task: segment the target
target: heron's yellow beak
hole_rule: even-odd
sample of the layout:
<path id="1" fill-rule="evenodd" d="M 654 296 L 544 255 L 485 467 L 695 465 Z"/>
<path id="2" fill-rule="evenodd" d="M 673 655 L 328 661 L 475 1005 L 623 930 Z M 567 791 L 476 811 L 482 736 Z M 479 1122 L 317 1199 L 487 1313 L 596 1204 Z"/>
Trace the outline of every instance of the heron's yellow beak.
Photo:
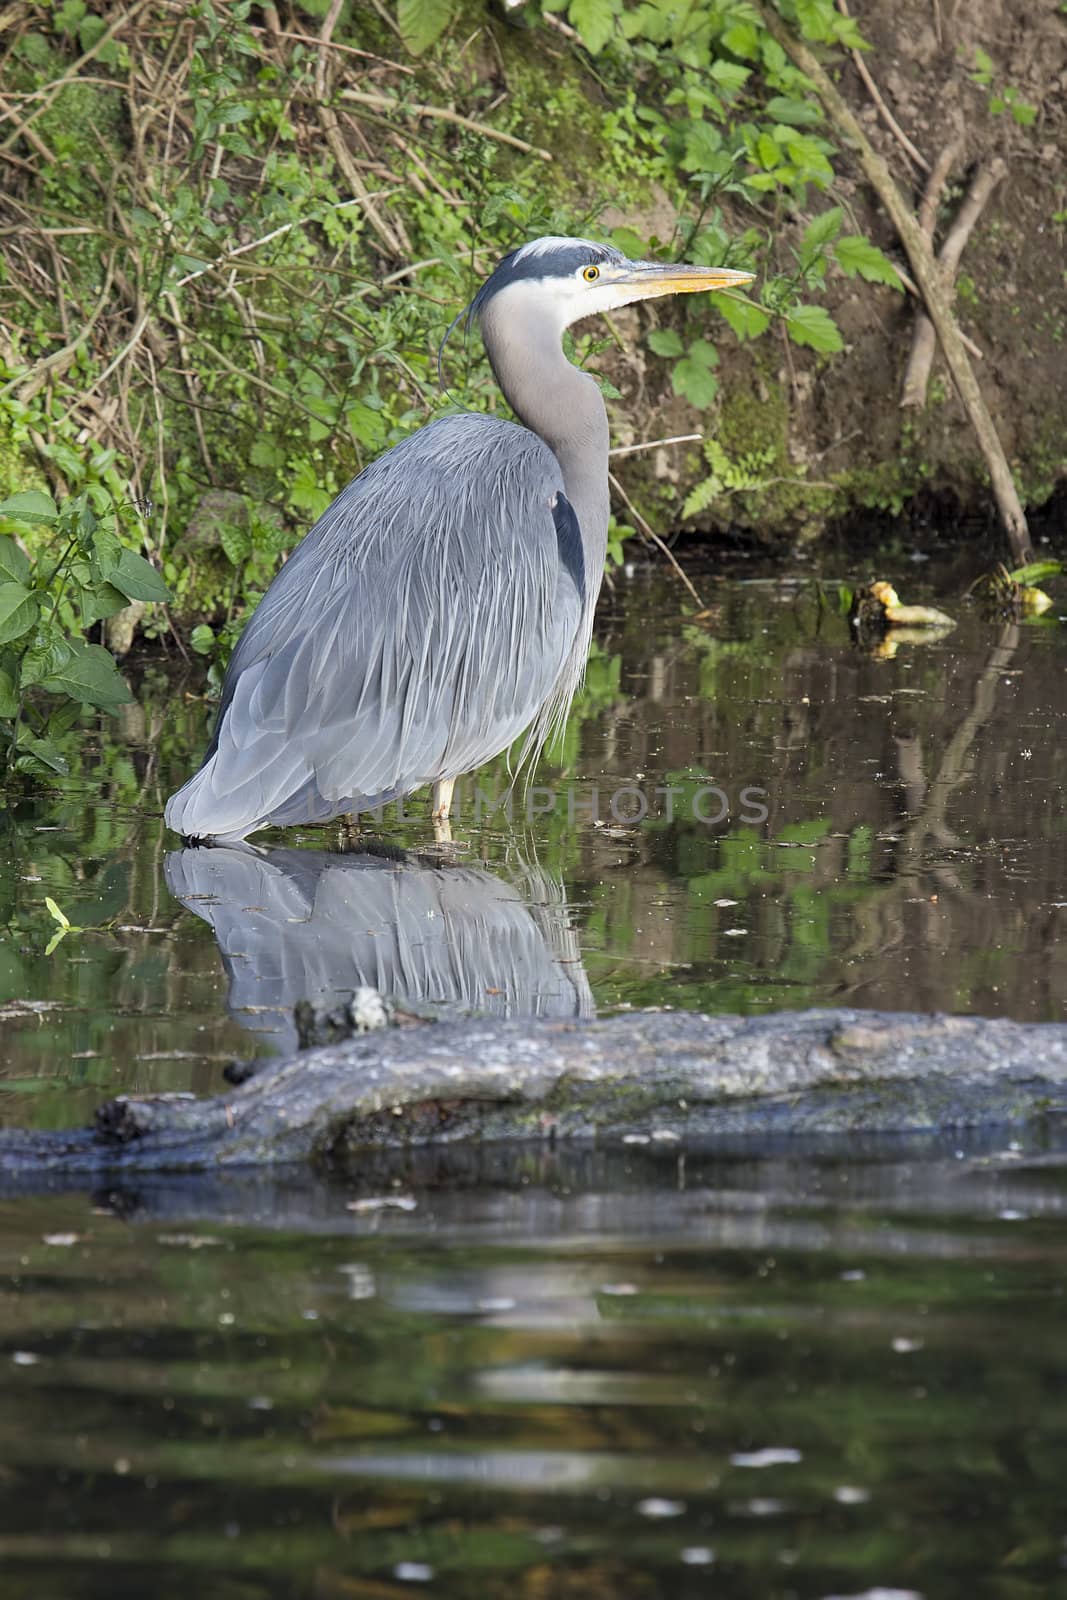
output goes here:
<path id="1" fill-rule="evenodd" d="M 629 301 L 667 295 L 740 288 L 754 280 L 755 274 L 734 269 L 645 262 L 629 262 L 622 266 L 604 271 L 604 282 L 625 292 Z"/>

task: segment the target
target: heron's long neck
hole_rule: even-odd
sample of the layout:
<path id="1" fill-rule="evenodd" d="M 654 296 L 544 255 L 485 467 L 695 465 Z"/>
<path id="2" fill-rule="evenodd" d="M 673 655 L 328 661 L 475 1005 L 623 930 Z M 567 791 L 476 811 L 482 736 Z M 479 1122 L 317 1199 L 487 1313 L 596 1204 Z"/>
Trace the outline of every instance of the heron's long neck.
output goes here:
<path id="1" fill-rule="evenodd" d="M 608 420 L 600 392 L 593 379 L 581 373 L 563 355 L 559 333 L 548 326 L 538 327 L 527 320 L 517 331 L 489 304 L 482 318 L 483 338 L 492 368 L 505 397 L 521 421 L 544 440 L 561 464 L 565 491 L 577 515 L 583 538 L 587 572 L 596 575 L 597 583 L 591 586 L 595 599 L 605 555 L 609 509 L 608 490 Z"/>

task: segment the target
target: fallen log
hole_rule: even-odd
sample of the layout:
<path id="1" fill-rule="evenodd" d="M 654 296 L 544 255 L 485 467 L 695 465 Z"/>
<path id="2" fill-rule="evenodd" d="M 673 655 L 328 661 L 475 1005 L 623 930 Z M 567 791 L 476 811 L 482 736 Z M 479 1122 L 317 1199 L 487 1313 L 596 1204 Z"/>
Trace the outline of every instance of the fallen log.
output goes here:
<path id="1" fill-rule="evenodd" d="M 626 1014 L 593 1021 L 467 1021 L 390 1027 L 267 1065 L 239 1089 L 207 1099 L 173 1095 L 119 1098 L 100 1107 L 93 1129 L 67 1132 L 6 1132 L 0 1136 L 0 1175 L 11 1179 L 48 1172 L 106 1174 L 222 1170 L 300 1162 L 355 1167 L 369 1151 L 466 1140 L 593 1141 L 602 1146 L 665 1146 L 741 1133 L 885 1133 L 1022 1123 L 1067 1110 L 1067 1027 L 948 1016 L 825 1010 L 745 1018 L 669 1012 Z"/>

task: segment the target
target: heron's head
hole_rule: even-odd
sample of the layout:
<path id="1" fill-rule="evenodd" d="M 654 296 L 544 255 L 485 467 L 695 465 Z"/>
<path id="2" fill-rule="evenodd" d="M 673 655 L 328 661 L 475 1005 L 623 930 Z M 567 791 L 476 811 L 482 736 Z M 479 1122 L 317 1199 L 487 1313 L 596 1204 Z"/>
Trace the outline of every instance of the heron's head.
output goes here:
<path id="1" fill-rule="evenodd" d="M 524 244 L 502 260 L 475 297 L 467 311 L 467 322 L 483 319 L 488 311 L 532 318 L 560 332 L 584 317 L 617 309 L 636 301 L 674 294 L 719 290 L 746 285 L 755 275 L 747 271 L 631 260 L 614 247 L 578 238 L 546 236 Z"/>

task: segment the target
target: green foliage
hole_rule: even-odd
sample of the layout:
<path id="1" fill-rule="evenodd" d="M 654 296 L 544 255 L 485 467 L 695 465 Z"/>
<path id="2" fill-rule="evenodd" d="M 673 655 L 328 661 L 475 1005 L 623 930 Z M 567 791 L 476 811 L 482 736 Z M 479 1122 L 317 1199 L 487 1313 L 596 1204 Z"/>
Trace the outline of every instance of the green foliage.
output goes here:
<path id="1" fill-rule="evenodd" d="M 773 465 L 775 453 L 774 448 L 768 446 L 730 457 L 717 439 L 709 438 L 703 446 L 704 458 L 710 470 L 708 476 L 691 491 L 683 507 L 683 516 L 687 519 L 697 517 L 722 495 L 760 489 L 765 485 L 768 467 Z"/>
<path id="2" fill-rule="evenodd" d="M 894 269 L 869 240 L 841 233 L 840 209 L 822 210 L 838 156 L 816 99 L 747 0 L 677 8 L 671 0 L 548 0 L 511 28 L 458 0 L 398 0 L 394 8 L 345 7 L 332 42 L 379 60 L 372 87 L 341 71 L 351 58 L 287 37 L 266 48 L 262 13 L 245 0 L 160 11 L 150 29 L 122 28 L 82 74 L 70 70 L 101 35 L 101 19 L 87 0 L 67 0 L 29 13 L 8 35 L 10 88 L 30 105 L 52 95 L 36 126 L 54 158 L 21 140 L 13 178 L 20 246 L 0 264 L 0 317 L 12 336 L 0 345 L 0 428 L 59 505 L 23 500 L 8 511 L 21 531 L 0 548 L 0 716 L 17 736 L 18 760 L 49 764 L 48 695 L 106 708 L 119 692 L 88 632 L 129 601 L 173 600 L 173 615 L 217 674 L 243 621 L 296 539 L 366 463 L 454 398 L 477 410 L 500 404 L 477 340 L 454 335 L 444 356 L 445 397 L 437 385 L 440 335 L 494 258 L 536 232 L 599 232 L 595 207 L 607 191 L 621 210 L 666 194 L 677 221 L 669 237 L 649 239 L 620 226 L 613 240 L 627 252 L 745 268 L 758 274 L 753 293 L 692 297 L 665 312 L 672 322 L 649 335 L 650 350 L 669 363 L 673 392 L 701 410 L 718 404 L 720 339 L 759 340 L 780 317 L 794 342 L 829 355 L 842 344 L 821 299 L 829 268 L 892 284 Z M 831 0 L 782 5 L 787 21 L 823 49 L 864 44 Z M 370 201 L 363 200 L 324 132 L 322 102 L 332 105 L 354 159 L 376 152 Z M 138 63 L 176 117 L 147 115 L 130 64 Z M 132 539 L 123 503 L 132 494 L 157 506 Z M 500 56 L 509 94 L 499 101 L 482 60 Z M 498 140 L 505 133 L 552 152 L 551 166 Z M 372 109 L 343 98 L 357 82 L 384 98 Z M 573 345 L 579 361 L 595 359 L 598 339 L 584 333 Z M 413 102 L 462 115 L 470 125 L 407 110 Z M 141 626 L 153 638 L 170 624 L 150 608 Z M 41 282 L 62 284 L 64 294 L 41 298 Z M 84 505 L 100 528 L 74 526 Z M 325 4 L 308 0 L 306 16 L 322 18 Z"/>
<path id="3" fill-rule="evenodd" d="M 991 116 L 999 116 L 1007 110 L 1017 124 L 1026 127 L 1035 123 L 1038 108 L 1029 102 L 1010 84 L 998 89 L 995 83 L 996 66 L 990 56 L 981 47 L 976 47 L 974 58 L 975 63 L 970 75 L 971 81 L 981 88 L 989 90 L 987 108 Z"/>
<path id="4" fill-rule="evenodd" d="M 60 509 L 44 491 L 21 491 L 0 503 L 0 711 L 0 733 L 8 770 L 30 773 L 65 772 L 67 763 L 57 743 L 84 706 L 109 711 L 133 698 L 109 651 L 85 638 L 86 629 L 123 609 L 130 600 L 167 601 L 171 595 L 152 564 L 120 539 L 128 508 L 115 506 L 107 490 L 98 484 L 68 498 Z"/>

